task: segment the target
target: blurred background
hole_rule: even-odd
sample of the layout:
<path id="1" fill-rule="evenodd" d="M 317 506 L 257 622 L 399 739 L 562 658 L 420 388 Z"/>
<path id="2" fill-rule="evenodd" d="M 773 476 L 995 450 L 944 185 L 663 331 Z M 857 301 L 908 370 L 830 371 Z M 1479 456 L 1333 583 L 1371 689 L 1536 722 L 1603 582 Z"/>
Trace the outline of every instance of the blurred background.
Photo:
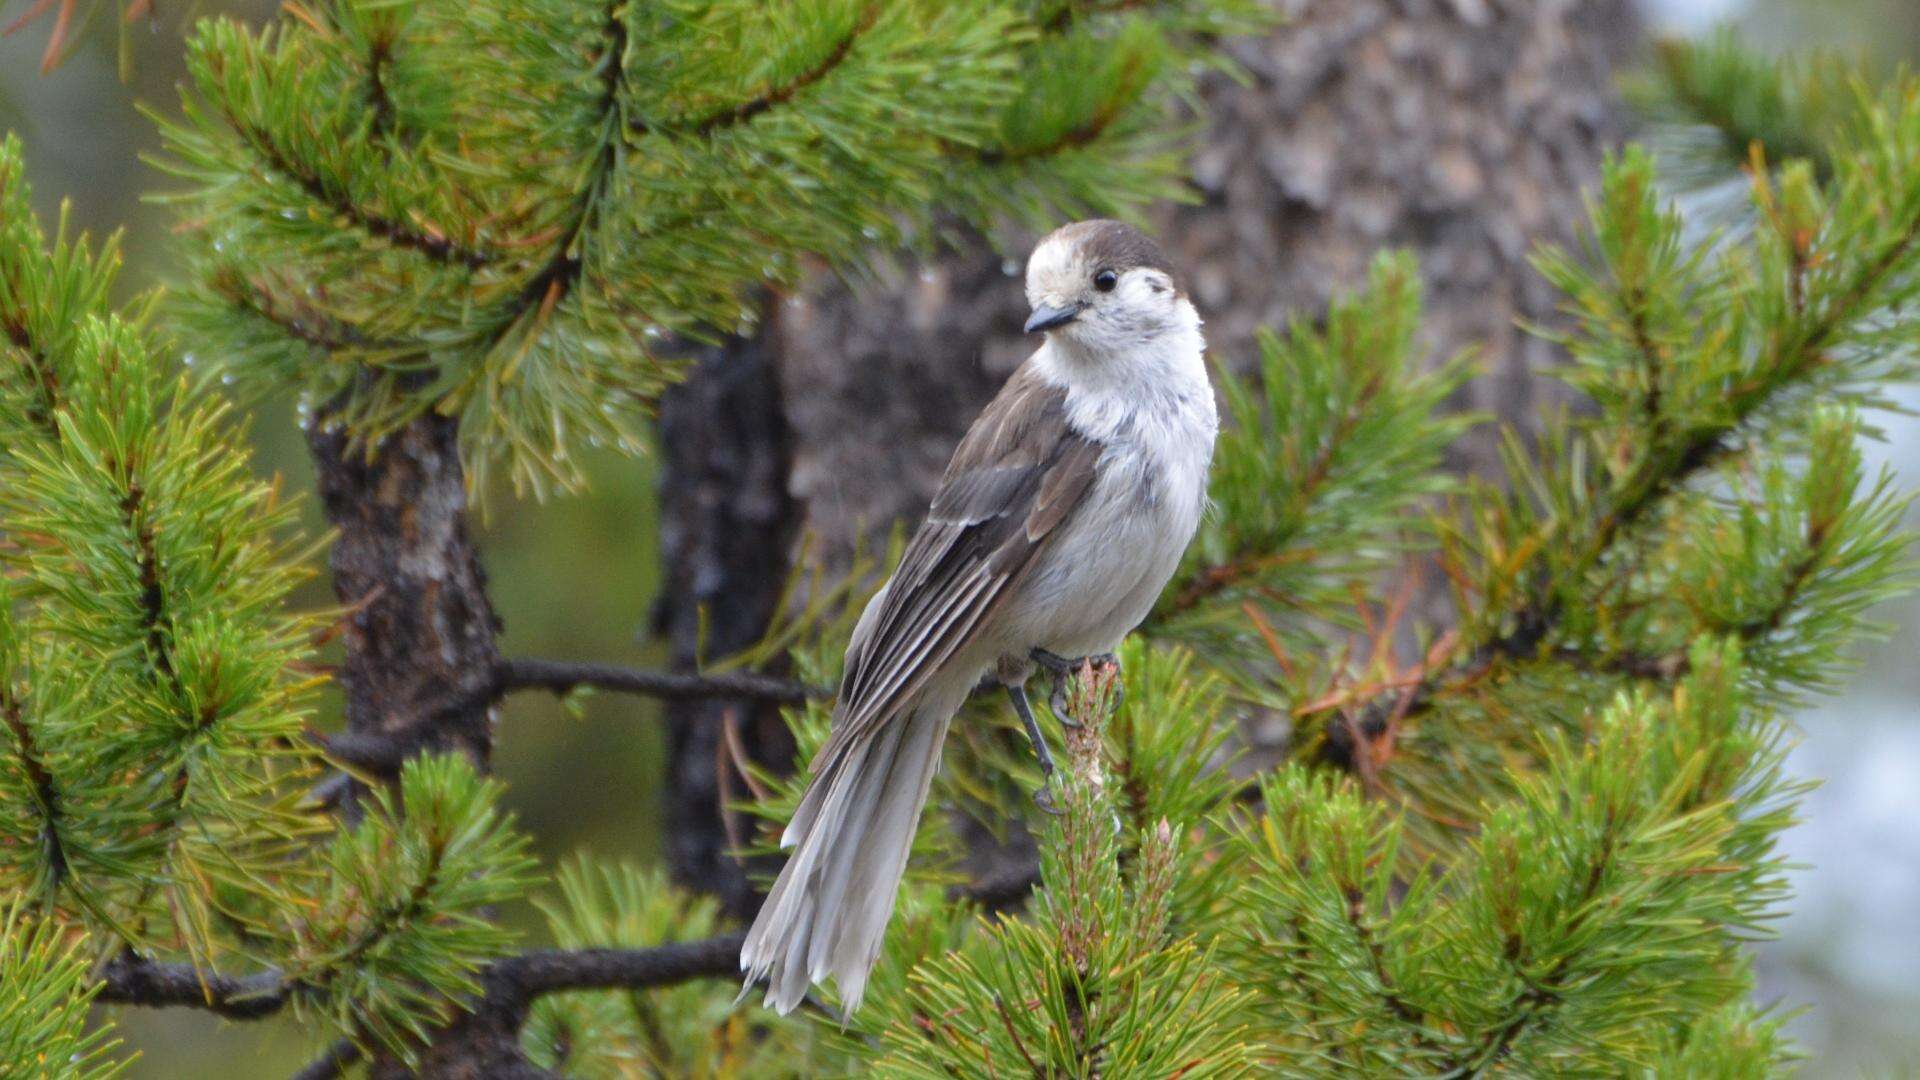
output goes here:
<path id="1" fill-rule="evenodd" d="M 1823 780 L 1786 842 L 1800 868 L 1792 913 L 1758 952 L 1764 994 L 1788 1007 L 1805 1007 L 1794 1023 L 1811 1076 L 1920 1075 L 1920 897 L 1920 732 L 1911 703 L 1920 701 L 1920 597 L 1883 613 L 1895 629 L 1889 641 L 1862 651 L 1862 671 L 1846 696 L 1822 703 L 1800 718 L 1804 739 L 1792 757 L 1796 771 Z M 107 4 L 74 31 L 74 51 L 57 71 L 39 74 L 50 18 L 0 39 L 0 124 L 24 139 L 37 208 L 49 222 L 70 202 L 69 228 L 99 235 L 122 230 L 126 294 L 163 284 L 168 265 L 167 212 L 147 199 L 169 184 L 144 158 L 158 148 L 153 126 L 141 110 L 176 110 L 183 29 L 199 16 L 224 12 L 254 22 L 272 16 L 267 0 L 199 0 L 190 8 L 162 0 L 151 17 L 120 25 Z M 607 458 L 593 462 L 591 489 L 527 513 L 504 492 L 488 500 L 481 540 L 508 654 L 661 664 L 666 649 L 649 635 L 647 614 L 658 584 L 653 475 L 646 460 Z M 639 859 L 659 858 L 655 791 L 661 775 L 662 739 L 650 704 L 639 699 L 588 698 L 572 711 L 542 697 L 510 698 L 496 760 L 509 785 L 509 802 L 550 860 L 579 848 Z M 1863 53 L 1889 65 L 1920 60 L 1920 4 L 1913 0 L 1642 0 L 1651 32 L 1692 36 L 1731 24 L 1749 41 L 1779 51 L 1829 46 Z M 279 1075 L 305 1061 L 306 1045 L 279 1025 L 225 1026 L 202 1017 L 127 1013 L 122 1027 L 144 1054 L 131 1073 L 138 1077 Z M 251 436 L 261 471 L 283 475 L 288 491 L 311 491 L 311 471 L 290 400 L 266 400 L 252 410 Z M 1870 451 L 1896 471 L 1905 490 L 1920 489 L 1920 421 L 1896 415 L 1885 419 L 1886 441 Z M 301 602 L 318 609 L 332 602 L 323 582 L 314 582 Z M 25 0 L 0 2 L 0 22 L 11 22 L 33 6 Z M 310 499 L 303 510 L 310 531 L 324 527 Z"/>

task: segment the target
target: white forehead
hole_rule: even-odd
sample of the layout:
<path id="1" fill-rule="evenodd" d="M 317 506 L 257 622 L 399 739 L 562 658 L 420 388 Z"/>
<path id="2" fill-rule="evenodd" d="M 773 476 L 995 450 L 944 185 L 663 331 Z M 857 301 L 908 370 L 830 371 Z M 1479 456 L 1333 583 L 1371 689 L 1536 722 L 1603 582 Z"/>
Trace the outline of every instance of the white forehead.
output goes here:
<path id="1" fill-rule="evenodd" d="M 1027 262 L 1026 289 L 1031 294 L 1060 290 L 1073 287 L 1088 273 L 1084 252 L 1080 246 L 1063 234 L 1063 230 L 1050 234 L 1037 245 Z"/>

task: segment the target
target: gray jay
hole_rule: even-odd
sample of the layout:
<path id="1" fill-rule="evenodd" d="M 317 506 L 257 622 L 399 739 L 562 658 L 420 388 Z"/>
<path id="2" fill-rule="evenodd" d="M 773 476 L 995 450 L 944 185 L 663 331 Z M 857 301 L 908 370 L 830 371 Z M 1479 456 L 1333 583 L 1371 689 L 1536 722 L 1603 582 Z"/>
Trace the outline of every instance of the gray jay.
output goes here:
<path id="1" fill-rule="evenodd" d="M 893 576 L 868 604 L 850 639 L 830 735 L 813 760 L 811 782 L 781 840 L 792 852 L 745 940 L 740 960 L 748 988 L 766 978 L 768 1006 L 784 1014 L 801 1002 L 810 983 L 834 977 L 847 1015 L 859 1006 L 881 943 L 950 720 L 976 684 L 991 672 L 1005 685 L 1047 775 L 1053 769 L 1023 690 L 1037 663 L 1059 674 L 1071 659 L 1107 655 L 1145 618 L 1174 571 L 1201 518 L 1218 420 L 1204 361 L 1200 320 L 1155 242 L 1125 223 L 1097 219 L 1063 226 L 1042 240 L 1028 260 L 1025 288 L 1032 312 L 1024 327 L 1046 338 L 975 421 L 951 459 L 924 523 L 911 539 Z"/>

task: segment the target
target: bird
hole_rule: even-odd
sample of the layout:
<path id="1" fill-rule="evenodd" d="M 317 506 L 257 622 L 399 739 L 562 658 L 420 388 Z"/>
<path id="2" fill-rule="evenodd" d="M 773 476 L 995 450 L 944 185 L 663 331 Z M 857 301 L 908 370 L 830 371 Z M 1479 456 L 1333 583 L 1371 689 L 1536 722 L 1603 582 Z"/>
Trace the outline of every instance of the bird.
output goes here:
<path id="1" fill-rule="evenodd" d="M 780 840 L 790 853 L 742 944 L 743 997 L 764 981 L 766 1006 L 785 1015 L 807 998 L 810 985 L 833 978 L 845 1018 L 858 1009 L 883 938 L 950 722 L 977 684 L 998 681 L 1025 728 L 1046 779 L 1054 767 L 1026 696 L 1025 683 L 1041 668 L 1060 674 L 1085 658 L 1109 663 L 1123 638 L 1144 620 L 1174 573 L 1204 514 L 1218 414 L 1205 363 L 1202 321 L 1159 244 L 1135 227 L 1115 220 L 1086 220 L 1059 227 L 1037 243 L 1026 265 L 1027 331 L 1044 338 L 976 419 L 954 452 L 928 510 L 888 581 L 873 595 L 850 637 L 829 735 L 813 758 L 808 786 Z"/>

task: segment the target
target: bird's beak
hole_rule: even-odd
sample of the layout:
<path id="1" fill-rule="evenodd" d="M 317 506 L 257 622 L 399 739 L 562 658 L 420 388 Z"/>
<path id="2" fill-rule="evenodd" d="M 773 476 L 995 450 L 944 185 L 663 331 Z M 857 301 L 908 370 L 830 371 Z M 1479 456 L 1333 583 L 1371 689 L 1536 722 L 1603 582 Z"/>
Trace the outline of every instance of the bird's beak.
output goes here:
<path id="1" fill-rule="evenodd" d="M 1043 304 L 1033 310 L 1025 324 L 1024 331 L 1030 333 L 1050 330 L 1067 324 L 1073 321 L 1085 306 L 1081 304 L 1073 304 L 1062 307 L 1055 307 Z"/>

